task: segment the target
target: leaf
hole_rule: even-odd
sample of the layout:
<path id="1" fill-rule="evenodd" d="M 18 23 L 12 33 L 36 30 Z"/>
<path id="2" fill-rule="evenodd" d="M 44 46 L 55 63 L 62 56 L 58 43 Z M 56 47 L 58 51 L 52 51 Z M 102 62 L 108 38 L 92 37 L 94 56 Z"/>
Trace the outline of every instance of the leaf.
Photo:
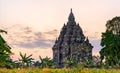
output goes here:
<path id="1" fill-rule="evenodd" d="M 7 31 L 0 29 L 1 34 L 2 33 L 6 33 L 7 35 Z"/>

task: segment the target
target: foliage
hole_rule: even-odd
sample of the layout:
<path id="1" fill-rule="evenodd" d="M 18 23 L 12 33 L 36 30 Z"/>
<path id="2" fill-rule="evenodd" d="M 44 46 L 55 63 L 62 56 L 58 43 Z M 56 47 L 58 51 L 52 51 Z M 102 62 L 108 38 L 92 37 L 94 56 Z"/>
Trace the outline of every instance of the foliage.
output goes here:
<path id="1" fill-rule="evenodd" d="M 102 33 L 101 46 L 103 47 L 100 52 L 101 64 L 102 62 L 106 64 L 105 65 L 113 67 L 116 66 L 120 67 L 120 23 L 119 25 L 120 21 L 120 17 L 116 17 L 111 20 L 107 22 L 106 27 L 107 27 L 106 32 Z M 104 61 L 106 62 L 103 62 Z"/>
<path id="2" fill-rule="evenodd" d="M 35 61 L 33 65 L 34 65 L 34 66 L 39 68 L 41 64 L 40 61 Z"/>
<path id="3" fill-rule="evenodd" d="M 101 61 L 100 63 L 101 59 L 100 61 L 100 56 L 94 56 L 92 57 L 93 61 L 92 59 L 93 63 L 93 67 L 95 67 L 99 68 L 100 66 Z"/>
<path id="4" fill-rule="evenodd" d="M 28 56 L 27 56 L 25 52 L 24 56 L 20 51 L 20 56 L 22 58 L 18 60 L 22 62 L 22 67 L 24 68 L 25 67 L 29 67 L 30 65 L 33 61 L 31 61 L 35 59 L 31 58 L 32 54 Z"/>
<path id="5" fill-rule="evenodd" d="M 95 67 L 95 64 L 93 60 L 89 61 L 86 61 L 84 64 L 85 67 L 90 68 Z"/>
<path id="6" fill-rule="evenodd" d="M 65 67 L 68 67 L 66 68 L 71 67 L 69 68 L 76 66 L 77 65 L 77 61 L 74 57 L 70 56 L 64 60 Z"/>
<path id="7" fill-rule="evenodd" d="M 41 61 L 41 65 L 40 65 L 42 68 L 49 67 L 49 68 L 55 65 L 54 64 L 53 60 L 51 60 L 51 59 L 47 57 L 43 58 L 42 59 L 40 55 L 39 57 Z"/>
<path id="8" fill-rule="evenodd" d="M 86 69 L 81 69 L 81 70 L 76 68 L 68 69 L 64 68 L 60 69 L 55 69 L 45 68 L 41 69 L 37 68 L 30 68 L 26 69 L 0 69 L 0 73 L 120 73 L 120 70 L 118 69 L 94 69 L 96 68 L 92 69 L 90 69 L 84 68 Z"/>
<path id="9" fill-rule="evenodd" d="M 10 49 L 11 49 L 7 44 L 6 42 L 0 34 L 0 67 L 3 67 L 8 66 L 11 61 L 10 62 L 10 57 L 8 56 L 12 53 Z M 0 29 L 0 33 L 6 33 L 7 35 L 7 32 L 3 30 Z"/>

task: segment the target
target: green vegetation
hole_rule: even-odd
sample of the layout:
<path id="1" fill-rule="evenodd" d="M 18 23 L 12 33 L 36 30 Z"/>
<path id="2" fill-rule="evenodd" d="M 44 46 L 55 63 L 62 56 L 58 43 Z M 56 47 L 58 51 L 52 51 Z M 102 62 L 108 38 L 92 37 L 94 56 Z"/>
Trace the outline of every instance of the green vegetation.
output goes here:
<path id="1" fill-rule="evenodd" d="M 0 69 L 0 73 L 120 73 L 120 70 L 118 69 L 94 69 L 96 68 L 90 69 L 79 69 L 75 68 L 69 69 L 64 68 L 60 69 L 53 69 L 45 68 L 41 69 L 35 68 L 30 68 L 26 69 Z"/>
<path id="2" fill-rule="evenodd" d="M 11 62 L 11 60 L 9 56 L 12 52 L 11 52 L 10 48 L 11 49 L 7 44 L 6 42 L 0 34 L 0 67 L 6 67 L 10 66 Z M 3 30 L 0 29 L 0 33 L 6 33 L 7 35 L 7 32 Z"/>
<path id="3" fill-rule="evenodd" d="M 101 47 L 102 46 L 103 47 L 100 52 L 101 58 L 101 62 L 104 63 L 105 66 L 108 67 L 120 67 L 120 23 L 119 25 L 120 21 L 120 17 L 116 17 L 111 20 L 107 22 L 106 27 L 107 27 L 106 32 L 102 33 Z M 105 60 L 105 62 L 102 61 Z"/>
<path id="4" fill-rule="evenodd" d="M 28 56 L 26 56 L 26 52 L 24 55 L 20 52 L 21 59 L 18 60 L 20 61 L 23 68 L 25 67 L 29 67 L 33 61 L 31 61 L 35 59 L 31 58 L 32 54 Z"/>
<path id="5" fill-rule="evenodd" d="M 51 59 L 47 57 L 42 59 L 40 55 L 39 57 L 41 61 L 40 65 L 41 64 L 42 65 L 40 67 L 44 68 L 48 67 L 49 68 L 55 65 L 54 64 L 53 60 L 51 60 Z"/>
<path id="6" fill-rule="evenodd" d="M 77 60 L 71 56 L 69 56 L 68 59 L 66 59 L 65 58 L 64 63 L 67 68 L 71 68 L 77 65 Z"/>

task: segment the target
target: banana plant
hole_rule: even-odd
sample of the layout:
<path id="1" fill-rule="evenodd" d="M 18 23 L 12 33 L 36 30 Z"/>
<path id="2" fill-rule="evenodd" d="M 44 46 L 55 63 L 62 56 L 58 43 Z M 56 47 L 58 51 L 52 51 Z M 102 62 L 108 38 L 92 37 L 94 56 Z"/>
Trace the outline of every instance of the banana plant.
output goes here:
<path id="1" fill-rule="evenodd" d="M 39 57 L 41 62 L 41 67 L 43 68 L 47 67 L 51 67 L 55 65 L 54 64 L 53 60 L 51 60 L 51 59 L 47 57 L 43 58 L 42 59 L 40 55 Z"/>
<path id="2" fill-rule="evenodd" d="M 25 52 L 24 56 L 20 51 L 20 55 L 21 59 L 18 60 L 21 61 L 23 69 L 25 67 L 29 67 L 31 63 L 32 63 L 34 59 L 30 57 L 32 57 L 32 54 L 28 56 L 27 56 Z"/>

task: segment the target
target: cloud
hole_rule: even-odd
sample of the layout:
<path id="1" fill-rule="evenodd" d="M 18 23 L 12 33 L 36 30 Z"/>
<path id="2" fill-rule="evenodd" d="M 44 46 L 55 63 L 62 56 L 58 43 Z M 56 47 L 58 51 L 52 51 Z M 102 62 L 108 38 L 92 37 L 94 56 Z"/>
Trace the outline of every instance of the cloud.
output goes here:
<path id="1" fill-rule="evenodd" d="M 101 36 L 101 32 L 94 32 L 86 30 L 84 31 L 85 37 L 86 35 L 89 39 L 89 40 L 93 47 L 92 54 L 95 55 L 99 55 L 99 51 L 100 51 L 102 47 L 100 46 Z"/>
<path id="2" fill-rule="evenodd" d="M 99 55 L 99 51 L 100 51 L 102 47 L 100 45 L 100 41 L 101 40 L 97 39 L 92 40 L 94 39 L 90 39 L 90 43 L 94 46 L 92 52 L 93 50 L 93 55 Z"/>
<path id="3" fill-rule="evenodd" d="M 98 40 L 99 39 L 100 41 L 101 37 L 101 32 L 97 32 L 89 31 L 85 30 L 84 32 L 85 36 L 89 38 L 90 39 L 94 40 Z"/>
<path id="4" fill-rule="evenodd" d="M 54 29 L 55 30 L 47 31 L 47 32 L 44 32 L 44 34 L 47 34 L 47 35 L 54 35 L 54 36 L 58 36 L 56 35 L 58 33 L 58 30 L 57 29 Z M 56 34 L 55 33 L 56 33 Z"/>
<path id="5" fill-rule="evenodd" d="M 29 40 L 28 42 L 28 39 L 25 43 L 24 41 L 22 42 L 18 42 L 17 46 L 24 48 L 44 48 L 42 49 L 47 48 L 53 47 L 52 46 L 54 42 L 54 40 L 47 40 L 43 38 L 38 38 L 36 39 L 35 39 L 31 41 Z"/>
<path id="6" fill-rule="evenodd" d="M 23 28 L 25 33 L 27 34 L 32 33 L 32 29 L 31 28 L 27 26 L 28 27 Z"/>
<path id="7" fill-rule="evenodd" d="M 40 31 L 36 31 L 32 28 L 28 26 L 22 26 L 24 25 L 15 24 L 17 25 L 7 26 L 9 28 L 5 29 L 8 31 L 8 35 L 4 35 L 6 40 L 10 45 L 11 46 L 15 48 L 15 47 L 26 48 L 51 48 L 53 46 L 55 38 L 56 35 L 57 37 L 56 33 L 57 35 L 57 30 L 55 29 L 49 31 L 45 31 L 41 32 Z M 2 28 L 4 28 L 3 26 Z"/>

